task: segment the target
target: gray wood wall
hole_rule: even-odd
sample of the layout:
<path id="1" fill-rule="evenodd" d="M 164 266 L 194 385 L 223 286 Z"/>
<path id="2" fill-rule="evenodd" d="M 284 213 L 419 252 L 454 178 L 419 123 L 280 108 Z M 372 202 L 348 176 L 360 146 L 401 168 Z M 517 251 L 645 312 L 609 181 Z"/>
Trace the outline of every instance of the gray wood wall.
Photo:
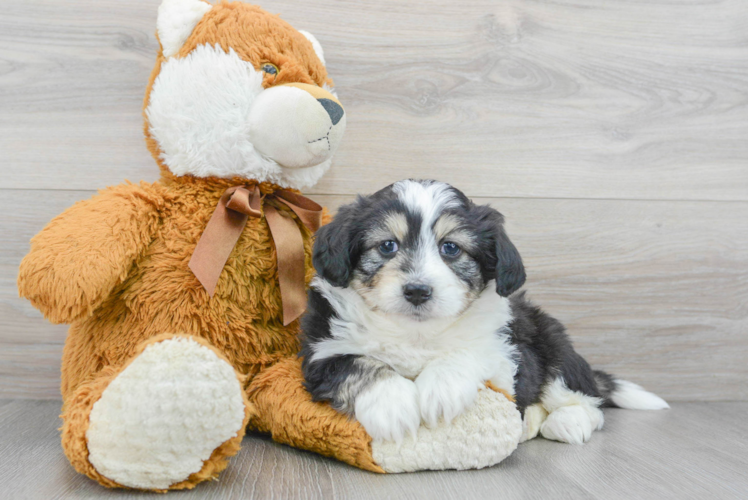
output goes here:
<path id="1" fill-rule="evenodd" d="M 579 351 L 597 366 L 643 384 L 670 400 L 746 400 L 748 365 L 748 4 L 743 0 L 537 0 L 351 0 L 267 1 L 262 6 L 317 36 L 325 48 L 329 68 L 348 113 L 348 129 L 332 170 L 309 194 L 331 207 L 405 177 L 430 177 L 450 182 L 480 201 L 494 205 L 508 217 L 508 230 L 526 259 L 530 295 L 568 325 Z M 143 94 L 156 51 L 155 22 L 158 0 L 0 0 L 0 347 L 0 397 L 58 398 L 59 363 L 66 327 L 49 325 L 16 291 L 17 268 L 31 238 L 53 216 L 103 187 L 126 180 L 155 180 L 158 172 L 143 143 L 141 109 Z"/>

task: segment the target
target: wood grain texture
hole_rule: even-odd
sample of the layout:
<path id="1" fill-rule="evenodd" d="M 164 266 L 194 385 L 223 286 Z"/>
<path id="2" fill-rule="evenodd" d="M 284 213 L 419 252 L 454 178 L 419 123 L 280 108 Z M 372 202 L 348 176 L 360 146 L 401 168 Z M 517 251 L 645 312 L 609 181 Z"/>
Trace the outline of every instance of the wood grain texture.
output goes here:
<path id="1" fill-rule="evenodd" d="M 743 417 L 748 409 L 748 403 L 679 403 L 669 411 L 655 412 L 605 410 L 606 426 L 584 446 L 560 444 L 539 438 L 521 445 L 516 452 L 498 466 L 482 470 L 433 472 L 393 475 L 379 475 L 362 471 L 332 460 L 277 444 L 262 436 L 253 435 L 245 438 L 242 449 L 218 480 L 178 494 L 180 499 L 260 499 L 277 498 L 378 500 L 384 498 L 420 499 L 450 498 L 501 499 L 553 498 L 574 500 L 583 499 L 743 499 L 747 490 L 748 445 Z M 59 443 L 58 426 L 59 403 L 48 401 L 6 401 L 0 401 L 0 497 L 11 499 L 158 499 L 164 495 L 106 489 L 74 471 L 65 459 Z"/>
<path id="2" fill-rule="evenodd" d="M 331 207 L 404 177 L 431 177 L 451 182 L 472 196 L 495 205 L 509 217 L 509 230 L 528 263 L 530 296 L 568 325 L 579 350 L 596 365 L 643 384 L 671 400 L 745 400 L 748 350 L 748 27 L 748 10 L 742 0 L 657 0 L 623 3 L 612 0 L 563 0 L 556 2 L 505 0 L 429 1 L 267 0 L 261 5 L 320 38 L 348 115 L 348 130 L 331 171 L 311 192 Z M 28 247 L 29 238 L 66 207 L 105 186 L 129 180 L 154 180 L 158 172 L 143 143 L 141 104 L 156 50 L 155 21 L 159 0 L 30 0 L 23 2 L 0 0 L 0 214 L 0 361 L 0 397 L 58 398 L 60 355 L 67 327 L 49 325 L 16 291 L 17 266 Z"/>
<path id="3" fill-rule="evenodd" d="M 566 0 L 555 2 L 508 0 L 429 1 L 373 0 L 316 1 L 268 0 L 261 4 L 299 27 L 314 32 L 325 47 L 330 70 L 348 112 L 348 130 L 332 170 L 311 192 L 329 194 L 352 194 L 405 177 L 434 177 L 460 185 L 473 196 L 577 198 L 748 200 L 748 34 L 748 10 L 742 0 L 653 0 L 625 3 L 614 0 Z M 118 1 L 114 0 L 0 0 L 0 162 L 4 167 L 0 188 L 96 189 L 122 180 L 155 179 L 156 171 L 142 142 L 140 106 L 157 45 L 154 36 L 157 0 Z"/>
<path id="4" fill-rule="evenodd" d="M 525 288 L 533 299 L 566 324 L 579 350 L 592 364 L 644 385 L 669 400 L 747 400 L 748 318 L 748 204 L 741 202 L 697 202 L 590 200 L 550 200 L 475 198 L 477 202 L 490 203 L 504 213 L 508 220 L 508 231 L 525 259 L 529 277 Z M 28 239 L 50 219 L 77 200 L 93 195 L 87 191 L 2 191 L 0 234 L 0 393 L 1 397 L 59 398 L 59 363 L 66 327 L 49 325 L 29 303 L 17 297 L 16 281 L 18 264 L 28 249 Z M 318 195 L 313 198 L 334 210 L 342 203 L 350 201 L 351 197 Z"/>

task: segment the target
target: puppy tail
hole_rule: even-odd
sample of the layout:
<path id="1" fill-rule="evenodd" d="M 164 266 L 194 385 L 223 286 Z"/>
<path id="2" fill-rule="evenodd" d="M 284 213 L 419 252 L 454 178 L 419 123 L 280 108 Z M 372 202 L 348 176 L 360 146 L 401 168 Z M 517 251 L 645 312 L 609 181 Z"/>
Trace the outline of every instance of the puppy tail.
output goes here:
<path id="1" fill-rule="evenodd" d="M 628 381 L 612 378 L 614 377 L 602 371 L 594 370 L 593 374 L 599 391 L 605 400 L 607 406 L 629 409 L 644 410 L 655 410 L 668 409 L 669 405 L 660 397 L 652 393 L 647 391 L 640 386 Z"/>

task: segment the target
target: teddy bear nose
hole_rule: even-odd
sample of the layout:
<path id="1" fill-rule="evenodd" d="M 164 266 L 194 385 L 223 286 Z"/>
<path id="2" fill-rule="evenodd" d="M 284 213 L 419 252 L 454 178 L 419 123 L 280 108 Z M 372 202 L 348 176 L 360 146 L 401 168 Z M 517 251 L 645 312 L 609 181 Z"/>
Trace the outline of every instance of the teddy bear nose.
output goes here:
<path id="1" fill-rule="evenodd" d="M 341 105 L 330 99 L 324 98 L 318 99 L 318 101 L 323 107 L 329 115 L 333 125 L 337 125 L 344 113 L 344 111 Z"/>

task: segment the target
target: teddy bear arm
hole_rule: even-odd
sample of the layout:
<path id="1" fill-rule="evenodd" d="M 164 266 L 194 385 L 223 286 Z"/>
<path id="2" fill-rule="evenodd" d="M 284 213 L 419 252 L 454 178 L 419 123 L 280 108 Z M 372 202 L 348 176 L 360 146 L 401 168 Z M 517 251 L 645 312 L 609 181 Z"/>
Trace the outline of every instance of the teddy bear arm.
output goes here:
<path id="1" fill-rule="evenodd" d="M 314 402 L 311 395 L 304 387 L 304 380 L 301 367 L 301 359 L 296 356 L 290 356 L 263 371 L 253 379 L 248 389 L 249 400 L 258 412 L 250 422 L 250 429 L 270 434 L 275 441 L 329 456 L 363 469 L 381 473 L 385 471 L 375 462 L 372 454 L 371 439 L 361 425 L 347 416 L 334 410 L 329 404 Z"/>
<path id="2" fill-rule="evenodd" d="M 28 299 L 53 323 L 69 323 L 89 315 L 109 294 L 114 287 L 125 279 L 133 263 L 150 243 L 160 221 L 159 210 L 162 201 L 149 184 L 126 184 L 104 190 L 90 199 L 77 203 L 50 222 L 31 242 L 31 249 L 19 267 L 18 287 L 20 295 Z"/>

